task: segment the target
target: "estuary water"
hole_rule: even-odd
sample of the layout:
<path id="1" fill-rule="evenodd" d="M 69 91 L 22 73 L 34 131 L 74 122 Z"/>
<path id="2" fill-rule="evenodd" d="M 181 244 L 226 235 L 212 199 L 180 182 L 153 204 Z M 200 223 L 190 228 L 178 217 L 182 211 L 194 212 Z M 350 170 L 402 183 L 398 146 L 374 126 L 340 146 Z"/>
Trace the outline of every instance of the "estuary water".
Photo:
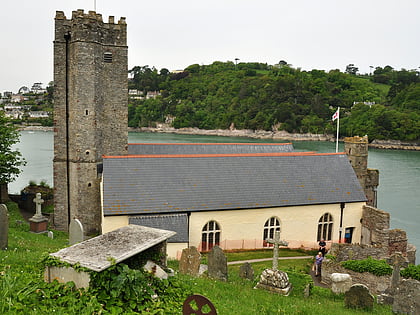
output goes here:
<path id="1" fill-rule="evenodd" d="M 368 168 L 379 169 L 380 177 L 380 184 L 378 188 L 378 208 L 391 213 L 391 228 L 398 228 L 406 231 L 410 242 L 418 248 L 416 263 L 420 264 L 420 151 L 410 151 L 369 149 Z M 43 181 L 52 186 L 53 180 L 52 162 L 53 158 L 53 132 L 35 131 L 21 131 L 20 143 L 14 146 L 21 152 L 27 163 L 18 179 L 9 185 L 9 192 L 17 194 L 31 181 L 38 183 Z M 165 143 L 169 142 L 188 143 L 211 143 L 266 142 L 275 142 L 271 140 L 266 140 L 232 137 L 185 135 L 150 133 L 129 133 L 129 143 L 136 143 L 144 142 L 149 143 Z M 292 143 L 297 151 L 335 152 L 335 143 L 330 142 L 306 141 Z M 343 145 L 339 144 L 339 151 L 343 151 Z"/>

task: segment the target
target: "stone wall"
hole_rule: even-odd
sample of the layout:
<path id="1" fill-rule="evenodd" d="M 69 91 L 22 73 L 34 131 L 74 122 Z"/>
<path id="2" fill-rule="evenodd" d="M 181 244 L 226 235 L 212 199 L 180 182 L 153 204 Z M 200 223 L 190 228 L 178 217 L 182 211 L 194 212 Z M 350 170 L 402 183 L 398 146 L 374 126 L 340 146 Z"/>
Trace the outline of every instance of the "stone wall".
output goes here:
<path id="1" fill-rule="evenodd" d="M 390 214 L 386 212 L 371 206 L 364 206 L 362 214 L 362 235 L 361 244 L 368 245 L 375 245 L 382 246 L 388 243 L 388 232 L 390 225 Z"/>
<path id="2" fill-rule="evenodd" d="M 377 295 L 383 292 L 389 288 L 391 281 L 391 276 L 376 276 L 367 272 L 363 273 L 354 272 L 354 271 L 346 269 L 339 263 L 331 261 L 332 260 L 325 259 L 322 265 L 322 282 L 327 285 L 331 287 L 331 281 L 330 277 L 332 273 L 342 273 L 351 275 L 353 285 L 354 284 L 363 284 L 367 286 L 372 294 Z"/>
<path id="3" fill-rule="evenodd" d="M 377 259 L 385 259 L 389 256 L 387 247 L 379 246 L 366 245 L 337 243 L 333 243 L 330 250 L 330 251 L 327 253 L 336 257 L 336 261 L 339 262 L 350 260 L 358 260 L 365 259 L 371 257 Z"/>

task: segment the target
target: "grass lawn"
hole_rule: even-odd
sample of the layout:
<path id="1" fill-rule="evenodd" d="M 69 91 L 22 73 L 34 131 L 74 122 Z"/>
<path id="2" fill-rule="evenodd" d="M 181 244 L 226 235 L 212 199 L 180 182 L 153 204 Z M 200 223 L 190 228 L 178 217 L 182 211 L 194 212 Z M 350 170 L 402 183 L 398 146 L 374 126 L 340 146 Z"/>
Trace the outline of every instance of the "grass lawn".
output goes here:
<path id="1" fill-rule="evenodd" d="M 83 291 L 74 290 L 71 285 L 47 284 L 43 283 L 43 264 L 41 260 L 48 253 L 54 252 L 66 246 L 68 241 L 66 233 L 54 231 L 54 239 L 49 238 L 44 234 L 40 235 L 29 233 L 29 226 L 22 218 L 15 204 L 7 204 L 10 213 L 9 244 L 8 249 L 0 251 L 0 314 L 43 314 L 47 313 L 62 314 L 139 314 L 120 310 L 125 308 L 104 307 L 99 301 L 99 297 L 88 291 Z M 259 314 L 365 314 L 369 312 L 345 309 L 342 295 L 333 295 L 329 289 L 313 287 L 308 298 L 304 297 L 303 292 L 306 285 L 312 283 L 312 279 L 308 274 L 312 259 L 292 259 L 290 260 L 279 260 L 279 269 L 286 271 L 294 288 L 288 297 L 281 296 L 259 289 L 254 288 L 263 269 L 271 267 L 272 261 L 252 263 L 256 275 L 253 281 L 243 279 L 239 277 L 240 264 L 236 265 L 229 265 L 229 280 L 225 282 L 210 279 L 205 276 L 199 277 L 192 277 L 178 274 L 177 276 L 186 288 L 184 293 L 188 291 L 204 295 L 212 301 L 220 315 Z M 234 252 L 226 253 L 230 261 L 272 257 L 272 250 L 245 252 Z M 391 307 L 374 304 L 374 310 L 368 314 L 391 314 Z M 178 306 L 179 312 L 165 312 L 165 307 L 161 305 L 152 311 L 140 314 L 182 314 L 182 310 Z M 307 256 L 307 252 L 301 251 L 281 250 L 280 256 Z M 177 261 L 170 261 L 170 267 L 177 269 Z M 180 303 L 186 298 L 179 297 Z M 172 296 L 182 296 L 178 293 Z"/>

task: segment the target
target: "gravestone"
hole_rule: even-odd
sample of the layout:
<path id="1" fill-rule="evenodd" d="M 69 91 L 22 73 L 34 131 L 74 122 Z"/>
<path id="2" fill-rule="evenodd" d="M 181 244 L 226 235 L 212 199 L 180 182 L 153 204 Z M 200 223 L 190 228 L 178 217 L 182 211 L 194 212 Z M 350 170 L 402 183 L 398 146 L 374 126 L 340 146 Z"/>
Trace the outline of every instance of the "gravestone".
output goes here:
<path id="1" fill-rule="evenodd" d="M 248 279 L 252 281 L 254 280 L 254 270 L 251 265 L 250 263 L 246 262 L 240 267 L 239 271 L 239 275 L 241 278 Z"/>
<path id="2" fill-rule="evenodd" d="M 37 193 L 35 199 L 34 197 L 33 201 L 36 205 L 36 212 L 33 217 L 32 216 L 29 220 L 30 224 L 30 231 L 34 233 L 42 233 L 47 232 L 48 220 L 48 218 L 43 216 L 41 211 L 43 202 L 45 201 L 41 198 L 41 193 Z"/>
<path id="3" fill-rule="evenodd" d="M 186 248 L 182 250 L 181 258 L 179 264 L 179 271 L 180 273 L 194 276 L 198 276 L 199 272 L 201 257 L 201 255 L 197 248 L 193 246 L 189 247 L 191 248 Z"/>
<path id="4" fill-rule="evenodd" d="M 279 246 L 287 246 L 288 243 L 280 240 L 280 231 L 275 231 L 275 239 L 267 239 L 266 241 L 269 243 L 274 244 L 273 253 L 273 265 L 272 269 L 266 269 L 261 273 L 260 279 L 255 288 L 260 288 L 287 296 L 291 292 L 292 286 L 289 280 L 287 273 L 282 271 L 278 270 L 278 266 Z"/>
<path id="5" fill-rule="evenodd" d="M 280 240 L 280 231 L 275 231 L 275 237 L 274 239 L 270 239 L 272 238 L 265 240 L 269 243 L 274 245 L 273 252 L 273 265 L 272 269 L 275 270 L 279 269 L 278 268 L 279 246 L 287 246 L 288 244 L 287 242 L 283 241 Z"/>
<path id="6" fill-rule="evenodd" d="M 403 257 L 401 252 L 394 252 L 390 257 L 387 261 L 387 262 L 393 266 L 393 270 L 391 280 L 390 291 L 393 292 L 396 290 L 399 285 L 400 279 L 400 268 L 402 267 L 406 267 L 408 264 L 407 259 Z"/>
<path id="7" fill-rule="evenodd" d="M 408 263 L 405 257 L 403 257 L 401 252 L 395 252 L 387 259 L 387 263 L 393 266 L 393 270 L 391 278 L 391 282 L 389 288 L 384 292 L 378 296 L 378 303 L 383 304 L 394 305 L 394 295 L 399 292 L 400 276 L 400 267 L 407 267 Z"/>
<path id="8" fill-rule="evenodd" d="M 338 294 L 344 293 L 348 291 L 352 285 L 352 279 L 350 275 L 349 274 L 337 273 L 332 273 L 330 276 L 331 281 L 332 285 L 331 284 L 331 289 L 333 293 Z"/>
<path id="9" fill-rule="evenodd" d="M 69 228 L 69 244 L 72 245 L 79 243 L 84 241 L 84 231 L 82 223 L 77 219 L 73 219 L 70 223 Z"/>
<path id="10" fill-rule="evenodd" d="M 208 273 L 209 277 L 220 280 L 224 281 L 228 281 L 228 276 L 227 259 L 223 251 L 219 246 L 215 245 L 208 254 Z"/>
<path id="11" fill-rule="evenodd" d="M 346 308 L 360 309 L 369 310 L 369 311 L 373 309 L 374 299 L 373 295 L 369 291 L 368 287 L 362 284 L 356 284 L 351 286 L 349 290 L 345 294 L 344 300 Z"/>
<path id="12" fill-rule="evenodd" d="M 8 246 L 8 233 L 9 227 L 8 214 L 8 210 L 5 204 L 0 204 L 0 249 L 6 249 Z"/>
<path id="13" fill-rule="evenodd" d="M 400 283 L 398 289 L 395 294 L 392 309 L 394 313 L 413 314 L 420 315 L 420 281 L 412 279 L 403 279 Z"/>

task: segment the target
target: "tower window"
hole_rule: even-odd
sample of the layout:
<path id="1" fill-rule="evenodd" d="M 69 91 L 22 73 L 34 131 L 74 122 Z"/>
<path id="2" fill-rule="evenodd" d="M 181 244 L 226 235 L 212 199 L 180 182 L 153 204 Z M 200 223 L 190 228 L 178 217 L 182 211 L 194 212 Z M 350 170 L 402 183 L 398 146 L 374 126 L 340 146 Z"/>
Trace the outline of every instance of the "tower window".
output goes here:
<path id="1" fill-rule="evenodd" d="M 112 63 L 113 59 L 112 53 L 110 52 L 105 52 L 103 58 L 105 59 L 103 59 L 105 63 Z"/>

